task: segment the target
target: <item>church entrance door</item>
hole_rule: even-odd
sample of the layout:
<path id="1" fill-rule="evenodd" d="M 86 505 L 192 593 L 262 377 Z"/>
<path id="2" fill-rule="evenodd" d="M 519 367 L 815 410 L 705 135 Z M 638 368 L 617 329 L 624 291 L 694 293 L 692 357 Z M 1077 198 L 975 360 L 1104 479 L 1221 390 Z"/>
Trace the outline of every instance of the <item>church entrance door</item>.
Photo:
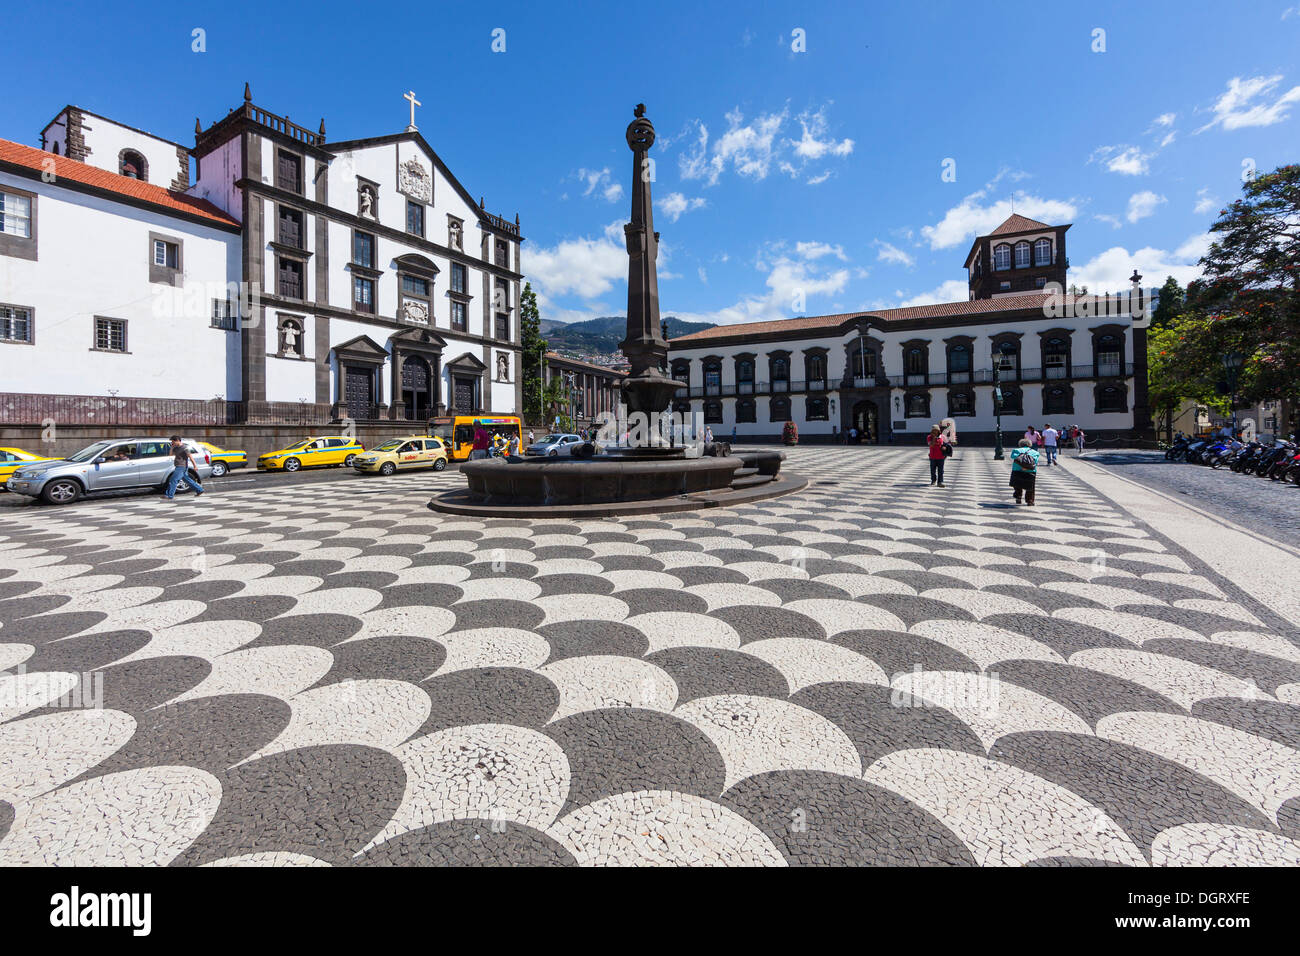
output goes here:
<path id="1" fill-rule="evenodd" d="M 432 414 L 430 385 L 431 379 L 429 364 L 419 356 L 409 356 L 403 361 L 401 373 L 402 381 L 402 400 L 406 410 L 407 418 L 411 420 L 424 420 Z"/>

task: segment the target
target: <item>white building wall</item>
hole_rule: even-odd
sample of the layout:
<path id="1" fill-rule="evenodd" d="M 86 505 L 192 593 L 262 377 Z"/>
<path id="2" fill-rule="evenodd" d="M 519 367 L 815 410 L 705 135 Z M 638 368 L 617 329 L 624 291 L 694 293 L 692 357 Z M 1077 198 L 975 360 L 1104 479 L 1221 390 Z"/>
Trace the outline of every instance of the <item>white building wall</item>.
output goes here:
<path id="1" fill-rule="evenodd" d="M 34 345 L 0 344 L 0 390 L 38 394 L 107 395 L 156 398 L 239 399 L 239 334 L 211 328 L 212 299 L 226 297 L 227 285 L 240 279 L 240 242 L 238 234 L 2 172 L 0 183 L 37 194 L 37 261 L 0 256 L 0 302 L 34 309 Z M 181 239 L 184 285 L 180 288 L 150 281 L 150 231 Z M 127 354 L 93 351 L 95 316 L 127 320 Z"/>
<path id="2" fill-rule="evenodd" d="M 84 141 L 89 153 L 82 161 L 89 165 L 115 173 L 120 173 L 119 158 L 121 150 L 131 149 L 143 156 L 147 164 L 147 182 L 169 189 L 181 170 L 176 144 L 130 128 L 116 122 L 84 112 L 80 114 Z M 42 148 L 52 150 L 55 143 L 59 144 L 60 154 L 66 155 L 67 110 L 63 110 L 45 133 Z"/>
<path id="3" fill-rule="evenodd" d="M 242 221 L 242 191 L 233 184 L 243 177 L 241 140 L 237 137 L 226 142 L 197 162 L 196 181 L 189 194 L 208 200 L 238 221 Z"/>

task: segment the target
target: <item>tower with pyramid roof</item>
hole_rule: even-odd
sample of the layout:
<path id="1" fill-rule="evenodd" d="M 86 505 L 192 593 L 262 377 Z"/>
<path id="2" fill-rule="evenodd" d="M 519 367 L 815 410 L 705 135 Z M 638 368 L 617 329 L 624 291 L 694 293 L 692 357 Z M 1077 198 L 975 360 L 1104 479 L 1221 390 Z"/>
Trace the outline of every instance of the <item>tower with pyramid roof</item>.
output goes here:
<path id="1" fill-rule="evenodd" d="M 968 272 L 969 296 L 971 300 L 1041 291 L 1049 284 L 1058 282 L 1063 289 L 1067 287 L 1066 276 L 1069 264 L 1066 255 L 1065 234 L 1071 224 L 1051 225 L 1013 213 L 989 234 L 977 237 L 973 242 L 965 264 Z"/>

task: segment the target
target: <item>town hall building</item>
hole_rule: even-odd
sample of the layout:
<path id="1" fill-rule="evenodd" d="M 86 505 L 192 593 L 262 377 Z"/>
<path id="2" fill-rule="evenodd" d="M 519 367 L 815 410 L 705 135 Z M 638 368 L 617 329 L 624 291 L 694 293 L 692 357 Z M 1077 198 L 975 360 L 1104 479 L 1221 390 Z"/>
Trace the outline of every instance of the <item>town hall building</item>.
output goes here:
<path id="1" fill-rule="evenodd" d="M 108 396 L 171 402 L 172 420 L 188 420 L 193 403 L 220 404 L 227 421 L 426 421 L 433 416 L 484 411 L 514 412 L 522 407 L 519 312 L 521 235 L 518 221 L 489 213 L 450 171 L 415 126 L 415 94 L 408 94 L 412 121 L 402 133 L 338 142 L 327 141 L 324 121 L 311 130 L 255 104 L 246 85 L 243 102 L 214 124 L 196 123 L 190 148 L 69 105 L 44 129 L 40 149 L 0 140 L 0 361 L 4 366 L 0 408 L 12 408 L 21 396 L 57 414 Z"/>
<path id="2" fill-rule="evenodd" d="M 672 339 L 669 356 L 671 375 L 683 384 L 674 402 L 674 411 L 699 414 L 718 436 L 734 432 L 740 440 L 780 438 L 786 422 L 794 422 L 802 440 L 832 441 L 854 431 L 871 443 L 921 441 L 933 424 L 951 418 L 961 441 L 992 442 L 998 410 L 1008 439 L 1019 436 L 1027 424 L 1080 425 L 1094 440 L 1120 440 L 1150 435 L 1151 423 L 1146 391 L 1146 314 L 1151 305 L 1135 272 L 1132 291 L 1111 296 L 1067 294 L 1066 232 L 1070 225 L 1051 225 L 1014 214 L 989 234 L 975 238 L 965 263 L 970 297 L 965 301 L 720 326 Z"/>

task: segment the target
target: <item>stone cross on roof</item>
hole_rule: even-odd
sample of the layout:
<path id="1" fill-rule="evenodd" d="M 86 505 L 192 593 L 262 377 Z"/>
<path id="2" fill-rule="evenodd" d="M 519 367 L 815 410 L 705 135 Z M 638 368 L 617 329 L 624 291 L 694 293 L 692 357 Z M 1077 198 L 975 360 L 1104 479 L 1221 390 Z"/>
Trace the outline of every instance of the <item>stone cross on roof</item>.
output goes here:
<path id="1" fill-rule="evenodd" d="M 407 132 L 416 132 L 417 128 L 415 124 L 415 108 L 422 104 L 417 100 L 413 91 L 409 91 L 402 97 L 410 102 L 410 123 L 407 128 Z"/>

